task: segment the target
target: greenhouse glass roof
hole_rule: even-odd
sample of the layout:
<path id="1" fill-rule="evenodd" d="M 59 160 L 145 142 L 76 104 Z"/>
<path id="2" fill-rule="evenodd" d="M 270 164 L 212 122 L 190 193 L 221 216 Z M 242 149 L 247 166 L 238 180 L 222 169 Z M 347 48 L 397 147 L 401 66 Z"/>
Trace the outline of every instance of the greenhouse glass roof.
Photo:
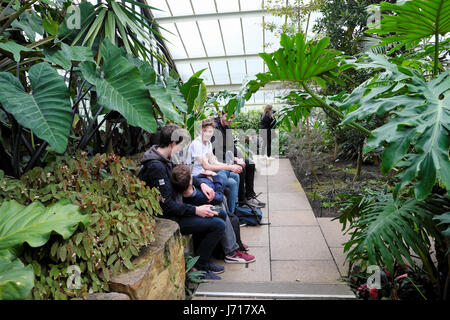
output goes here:
<path id="1" fill-rule="evenodd" d="M 266 10 L 262 9 L 263 0 L 152 0 L 151 5 L 161 10 L 152 10 L 152 14 L 160 26 L 162 35 L 166 40 L 166 45 L 171 55 L 182 80 L 186 81 L 193 73 L 206 68 L 202 75 L 209 93 L 222 90 L 237 91 L 245 80 L 253 77 L 258 73 L 267 71 L 263 61 L 257 54 L 266 51 L 273 51 L 279 48 L 279 40 L 273 33 L 263 29 L 263 23 L 275 22 L 279 25 L 283 22 L 282 18 L 270 15 Z M 246 105 L 262 105 L 268 103 L 277 104 L 275 97 L 282 94 L 278 85 L 272 85 L 257 93 Z"/>

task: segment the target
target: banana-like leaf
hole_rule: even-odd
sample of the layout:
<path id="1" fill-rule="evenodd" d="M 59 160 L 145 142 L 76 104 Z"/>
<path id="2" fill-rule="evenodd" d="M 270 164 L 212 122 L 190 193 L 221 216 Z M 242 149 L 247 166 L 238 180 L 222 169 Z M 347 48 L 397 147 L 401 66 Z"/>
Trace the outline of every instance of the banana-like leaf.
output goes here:
<path id="1" fill-rule="evenodd" d="M 391 34 L 389 36 L 381 38 L 380 46 L 398 42 L 402 45 L 414 45 L 417 40 L 428 38 L 437 34 L 444 35 L 450 31 L 450 2 L 447 0 L 411 0 L 400 2 L 395 4 L 383 2 L 379 5 L 379 9 L 385 11 L 391 11 L 395 13 L 394 15 L 384 15 L 378 28 L 367 30 L 368 33 L 375 33 L 379 35 Z M 397 50 L 398 46 L 395 46 L 391 51 Z"/>
<path id="2" fill-rule="evenodd" d="M 166 118 L 178 124 L 182 124 L 183 120 L 181 113 L 186 113 L 187 109 L 187 105 L 181 92 L 177 81 L 168 75 L 163 80 L 157 76 L 155 71 L 151 65 L 147 61 L 143 61 L 129 55 L 127 55 L 128 60 L 139 69 L 140 75 L 146 86 L 149 89 L 150 95 L 154 100 L 160 111 Z"/>
<path id="3" fill-rule="evenodd" d="M 22 262 L 18 259 L 12 261 L 0 257 L 0 300 L 21 300 L 26 298 L 29 294 L 34 285 L 34 274 L 33 269 L 31 265 L 25 267 Z"/>
<path id="4" fill-rule="evenodd" d="M 442 231 L 442 234 L 447 237 L 450 237 L 450 212 L 446 212 L 442 214 L 434 217 L 433 216 L 433 220 L 437 220 L 441 221 L 437 224 L 440 225 L 447 225 L 447 227 L 446 229 Z"/>
<path id="5" fill-rule="evenodd" d="M 428 82 L 421 76 L 411 70 L 401 69 L 392 63 L 388 69 L 397 69 L 371 82 L 367 82 L 357 90 L 364 93 L 359 101 L 360 107 L 356 110 L 348 114 L 342 123 L 347 123 L 356 119 L 361 119 L 377 114 L 392 113 L 392 119 L 384 125 L 374 130 L 363 151 L 368 152 L 382 145 L 386 146 L 381 167 L 382 172 L 387 172 L 395 166 L 401 169 L 399 176 L 401 180 L 396 189 L 396 193 L 409 183 L 413 183 L 416 199 L 423 200 L 430 192 L 437 180 L 446 188 L 450 188 L 450 164 L 448 151 L 450 147 L 449 131 L 450 133 L 450 71 L 443 73 L 436 78 Z M 344 104 L 348 106 L 354 103 L 357 96 L 353 92 Z M 411 149 L 415 153 L 409 153 Z M 400 89 L 401 94 L 397 95 Z"/>
<path id="6" fill-rule="evenodd" d="M 88 215 L 84 215 L 79 212 L 78 206 L 73 205 L 66 200 L 62 200 L 47 208 L 39 202 L 34 202 L 27 206 L 24 206 L 13 200 L 3 202 L 0 208 L 0 250 L 9 248 L 20 245 L 26 242 L 32 247 L 38 247 L 44 245 L 48 240 L 52 232 L 56 232 L 65 239 L 69 238 L 77 228 L 78 224 L 82 223 L 86 226 L 90 223 L 90 219 Z"/>
<path id="7" fill-rule="evenodd" d="M 26 92 L 19 80 L 10 73 L 0 72 L 0 101 L 7 112 L 11 113 L 21 125 L 32 130 L 38 137 L 48 142 L 53 149 L 59 153 L 64 152 L 67 146 L 69 133 L 72 117 L 70 98 L 67 87 L 62 77 L 47 63 L 40 63 L 33 66 L 29 69 L 29 78 L 32 90 L 31 93 Z"/>
<path id="8" fill-rule="evenodd" d="M 384 195 L 379 195 L 377 201 L 365 206 L 358 217 L 355 217 L 349 228 L 351 239 L 345 243 L 344 252 L 348 251 L 347 258 L 352 261 L 367 260 L 369 265 L 380 265 L 385 266 L 393 273 L 394 261 L 396 260 L 403 264 L 407 261 L 412 265 L 415 265 L 410 254 L 410 250 L 421 256 L 428 254 L 430 244 L 428 238 L 422 239 L 420 232 L 423 231 L 429 235 L 434 237 L 438 236 L 437 230 L 432 220 L 433 214 L 422 207 L 420 202 L 413 198 L 410 198 L 405 201 L 394 200 L 391 193 Z"/>
<path id="9" fill-rule="evenodd" d="M 89 62 L 82 62 L 80 66 L 83 76 L 89 83 L 95 85 L 98 97 L 98 103 L 108 109 L 118 111 L 127 121 L 131 125 L 140 127 L 149 132 L 154 132 L 156 129 L 156 122 L 153 113 L 153 107 L 151 102 L 149 93 L 137 67 L 131 63 L 123 54 L 122 50 L 114 46 L 109 40 L 105 39 L 102 43 L 102 53 L 104 58 L 104 62 L 102 66 L 102 75 L 96 71 L 96 64 Z"/>

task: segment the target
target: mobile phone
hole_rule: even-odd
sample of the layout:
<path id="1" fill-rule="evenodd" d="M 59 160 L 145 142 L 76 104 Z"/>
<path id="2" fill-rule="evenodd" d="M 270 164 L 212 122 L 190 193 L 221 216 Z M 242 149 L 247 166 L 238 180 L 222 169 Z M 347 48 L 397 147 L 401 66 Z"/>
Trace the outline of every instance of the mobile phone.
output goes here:
<path id="1" fill-rule="evenodd" d="M 214 211 L 218 213 L 220 213 L 220 211 L 222 208 L 223 207 L 219 205 L 215 205 L 215 206 L 210 207 L 210 210 Z"/>

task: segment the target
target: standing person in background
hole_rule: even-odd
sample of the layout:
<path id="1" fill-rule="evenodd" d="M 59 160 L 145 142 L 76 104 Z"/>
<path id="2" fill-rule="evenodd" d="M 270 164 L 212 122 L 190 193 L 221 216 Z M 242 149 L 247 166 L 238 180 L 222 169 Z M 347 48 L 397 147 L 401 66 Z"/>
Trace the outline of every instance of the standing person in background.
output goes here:
<path id="1" fill-rule="evenodd" d="M 260 135 L 263 139 L 263 143 L 261 149 L 261 155 L 263 155 L 265 151 L 265 150 L 267 146 L 267 154 L 266 152 L 267 157 L 271 157 L 271 148 L 272 134 L 271 130 L 275 127 L 276 122 L 273 116 L 274 111 L 272 109 L 272 105 L 268 104 L 267 104 L 264 109 L 263 113 L 261 115 L 260 126 Z"/>

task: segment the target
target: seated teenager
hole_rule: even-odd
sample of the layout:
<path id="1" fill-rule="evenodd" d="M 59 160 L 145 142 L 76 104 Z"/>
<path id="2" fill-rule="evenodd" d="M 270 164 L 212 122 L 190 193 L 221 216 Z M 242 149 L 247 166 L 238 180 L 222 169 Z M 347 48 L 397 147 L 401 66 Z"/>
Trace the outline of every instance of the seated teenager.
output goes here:
<path id="1" fill-rule="evenodd" d="M 210 118 L 202 121 L 201 135 L 199 136 L 190 144 L 188 152 L 188 160 L 193 163 L 192 175 L 197 176 L 201 171 L 208 170 L 217 172 L 224 182 L 225 186 L 229 189 L 229 193 L 227 200 L 229 211 L 234 214 L 235 208 L 238 200 L 239 182 L 239 174 L 243 169 L 238 165 L 231 165 L 219 162 L 217 160 L 213 153 L 212 146 L 210 140 L 214 133 L 214 120 Z"/>
<path id="2" fill-rule="evenodd" d="M 216 173 L 209 171 L 207 171 L 196 176 L 201 182 L 206 184 L 215 190 L 215 197 L 210 203 L 221 207 L 218 211 L 222 213 L 226 216 L 225 224 L 226 223 L 224 238 L 221 241 L 225 256 L 225 262 L 230 263 L 249 263 L 255 261 L 255 257 L 239 250 L 243 245 L 240 240 L 240 232 L 236 233 L 231 221 L 230 220 L 223 207 L 221 206 L 224 199 L 223 190 L 224 190 L 221 178 Z M 195 188 L 189 167 L 183 164 L 180 164 L 175 167 L 172 172 L 172 182 L 175 189 L 183 194 L 183 202 L 198 206 L 200 206 L 209 202 L 207 198 L 202 191 Z M 237 218 L 237 226 L 239 229 L 239 221 Z"/>
<path id="3" fill-rule="evenodd" d="M 255 164 L 246 158 L 240 158 L 238 150 L 232 137 L 232 130 L 230 125 L 234 119 L 234 114 L 227 118 L 227 109 L 225 112 L 221 112 L 218 117 L 214 118 L 215 131 L 214 136 L 210 138 L 210 140 L 213 146 L 213 154 L 221 161 L 226 162 L 226 157 L 227 153 L 231 153 L 234 157 L 233 158 L 234 163 L 235 163 L 241 167 L 241 171 L 239 172 L 240 178 L 238 197 L 239 203 L 245 203 L 252 206 L 260 208 L 264 207 L 265 203 L 257 199 L 257 195 L 254 191 Z"/>
<path id="4" fill-rule="evenodd" d="M 200 256 L 196 264 L 197 269 L 205 271 L 204 279 L 221 279 L 212 272 L 223 272 L 223 267 L 210 263 L 210 259 L 213 251 L 216 246 L 223 237 L 225 230 L 225 217 L 219 217 L 219 213 L 211 210 L 211 204 L 207 204 L 213 200 L 215 195 L 213 189 L 204 183 L 194 178 L 193 183 L 197 188 L 201 189 L 207 198 L 207 202 L 199 206 L 190 205 L 182 202 L 182 195 L 176 192 L 173 187 L 171 181 L 171 175 L 174 165 L 171 160 L 171 156 L 179 151 L 184 136 L 180 132 L 181 128 L 176 125 L 170 124 L 160 129 L 159 134 L 159 144 L 151 147 L 144 155 L 141 161 L 143 166 L 139 173 L 139 178 L 144 181 L 150 187 L 154 187 L 158 188 L 164 200 L 160 203 L 163 211 L 163 217 L 176 221 L 180 226 L 180 230 L 182 234 L 205 234 L 197 249 L 196 255 Z"/>

